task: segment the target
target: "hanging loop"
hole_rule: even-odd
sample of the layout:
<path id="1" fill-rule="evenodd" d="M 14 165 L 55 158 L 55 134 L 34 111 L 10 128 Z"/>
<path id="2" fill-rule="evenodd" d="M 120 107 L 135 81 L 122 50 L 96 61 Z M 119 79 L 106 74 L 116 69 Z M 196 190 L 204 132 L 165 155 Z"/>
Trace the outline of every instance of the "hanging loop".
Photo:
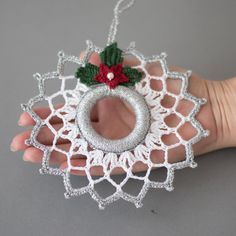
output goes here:
<path id="1" fill-rule="evenodd" d="M 118 11 L 117 12 L 121 13 L 132 6 L 133 5 L 135 0 L 119 0 L 115 8 L 114 7 L 114 12 Z M 128 3 L 122 7 L 122 4 L 126 1 L 128 1 Z"/>
<path id="2" fill-rule="evenodd" d="M 109 45 L 115 41 L 115 37 L 117 33 L 117 29 L 119 24 L 119 17 L 121 13 L 129 8 L 134 4 L 135 0 L 123 0 L 119 0 L 116 5 L 114 9 L 114 17 L 111 24 L 108 36 L 107 45 Z M 122 5 L 127 1 L 129 2 L 123 6 Z"/>

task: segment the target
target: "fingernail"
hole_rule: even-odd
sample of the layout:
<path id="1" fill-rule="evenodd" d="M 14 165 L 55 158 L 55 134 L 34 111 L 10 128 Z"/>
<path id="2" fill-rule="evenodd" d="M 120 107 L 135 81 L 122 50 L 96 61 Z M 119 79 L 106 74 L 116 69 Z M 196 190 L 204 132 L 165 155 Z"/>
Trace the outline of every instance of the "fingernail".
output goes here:
<path id="1" fill-rule="evenodd" d="M 29 162 L 31 160 L 25 155 L 23 155 L 23 159 L 25 162 Z"/>
<path id="2" fill-rule="evenodd" d="M 17 151 L 15 147 L 11 144 L 10 148 L 12 152 L 16 152 Z"/>
<path id="3" fill-rule="evenodd" d="M 15 142 L 15 138 L 14 137 L 10 145 L 10 147 L 11 151 L 14 152 L 19 151 L 19 145 L 18 147 L 16 140 Z"/>
<path id="4" fill-rule="evenodd" d="M 21 119 L 19 119 L 18 124 L 19 126 L 23 126 Z"/>

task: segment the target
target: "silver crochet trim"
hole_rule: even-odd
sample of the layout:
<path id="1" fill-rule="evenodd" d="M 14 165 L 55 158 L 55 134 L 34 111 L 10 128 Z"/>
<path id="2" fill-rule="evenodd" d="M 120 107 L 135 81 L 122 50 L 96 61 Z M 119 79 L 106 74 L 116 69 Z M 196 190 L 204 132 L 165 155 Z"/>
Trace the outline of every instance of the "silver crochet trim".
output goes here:
<path id="1" fill-rule="evenodd" d="M 76 123 L 79 129 L 81 135 L 94 149 L 98 149 L 104 151 L 102 152 L 121 153 L 127 151 L 132 150 L 144 140 L 150 127 L 150 115 L 148 107 L 145 101 L 142 96 L 138 93 L 131 89 L 123 86 L 119 86 L 115 89 L 111 89 L 106 85 L 102 85 L 94 87 L 85 93 L 77 107 Z M 90 115 L 92 109 L 98 101 L 106 97 L 117 97 L 129 103 L 133 109 L 136 117 L 136 123 L 134 128 L 132 132 L 127 136 L 123 138 L 115 140 L 106 139 L 97 133 L 92 126 L 91 121 Z"/>

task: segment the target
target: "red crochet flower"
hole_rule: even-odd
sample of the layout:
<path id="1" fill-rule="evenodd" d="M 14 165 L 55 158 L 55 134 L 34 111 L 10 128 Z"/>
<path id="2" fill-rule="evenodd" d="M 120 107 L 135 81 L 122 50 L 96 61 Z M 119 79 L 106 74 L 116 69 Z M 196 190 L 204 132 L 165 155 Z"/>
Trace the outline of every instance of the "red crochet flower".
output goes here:
<path id="1" fill-rule="evenodd" d="M 95 78 L 96 81 L 100 83 L 104 83 L 108 85 L 111 89 L 113 89 L 120 84 L 129 82 L 129 78 L 122 72 L 123 68 L 122 64 L 119 64 L 109 67 L 108 66 L 104 64 L 100 64 L 99 68 L 99 72 L 98 74 Z"/>

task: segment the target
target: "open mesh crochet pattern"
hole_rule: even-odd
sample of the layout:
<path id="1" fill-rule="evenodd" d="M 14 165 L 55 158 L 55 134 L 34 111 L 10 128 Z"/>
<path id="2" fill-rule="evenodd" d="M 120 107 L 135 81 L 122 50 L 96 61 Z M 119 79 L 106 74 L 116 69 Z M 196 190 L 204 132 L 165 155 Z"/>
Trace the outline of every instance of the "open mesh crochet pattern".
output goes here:
<path id="1" fill-rule="evenodd" d="M 147 58 L 135 49 L 134 43 L 131 43 L 129 47 L 123 51 L 124 57 L 129 56 L 133 57 L 136 62 L 132 67 L 144 73 L 141 81 L 135 85 L 134 90 L 144 98 L 150 110 L 151 122 L 149 130 L 144 141 L 131 150 L 120 153 L 107 153 L 101 150 L 94 149 L 80 134 L 77 126 L 75 122 L 76 114 L 76 108 L 82 97 L 90 88 L 81 83 L 77 78 L 67 73 L 67 68 L 74 64 L 77 68 L 86 65 L 93 52 L 100 53 L 102 49 L 94 45 L 91 41 L 87 41 L 87 48 L 85 52 L 85 56 L 81 59 L 75 56 L 66 55 L 63 51 L 58 53 L 59 60 L 56 71 L 44 74 L 34 74 L 38 82 L 39 94 L 33 98 L 27 103 L 22 105 L 23 110 L 29 113 L 36 123 L 33 128 L 30 138 L 26 142 L 26 144 L 42 150 L 43 154 L 41 173 L 62 176 L 65 188 L 65 198 L 89 193 L 93 199 L 97 201 L 100 208 L 102 209 L 107 205 L 121 198 L 127 201 L 134 203 L 136 207 L 141 207 L 143 199 L 149 188 L 164 188 L 169 191 L 173 191 L 173 183 L 175 170 L 187 167 L 195 168 L 197 165 L 194 160 L 192 145 L 208 135 L 208 131 L 204 130 L 200 123 L 195 118 L 201 106 L 206 103 L 205 99 L 195 97 L 187 92 L 188 82 L 191 72 L 182 73 L 170 71 L 167 65 L 165 53 Z M 74 186 L 71 182 L 71 171 L 80 170 L 85 172 L 87 181 L 83 186 Z M 51 166 L 50 161 L 53 154 L 55 156 L 60 153 L 67 161 L 68 166 L 65 170 L 55 166 Z M 47 129 L 53 138 L 53 143 L 49 146 L 44 145 L 38 141 L 38 136 L 43 129 Z M 185 154 L 184 160 L 174 163 L 170 159 L 170 153 L 175 151 L 178 148 L 182 148 Z M 42 119 L 35 113 L 35 108 L 43 104 L 50 108 L 50 114 Z M 180 131 L 186 124 L 190 125 L 195 131 L 193 135 L 186 140 L 182 136 Z M 151 170 L 155 168 L 165 170 L 165 177 L 160 180 L 150 178 Z M 105 182 L 110 185 L 112 190 L 109 194 L 101 194 L 96 190 L 97 186 Z M 137 163 L 141 163 L 146 166 L 146 172 L 141 175 L 133 172 Z M 117 182 L 114 178 L 112 174 L 116 168 L 122 168 L 125 173 Z M 75 156 L 78 158 L 86 158 L 84 166 L 73 166 L 72 160 Z M 140 185 L 133 185 L 139 191 L 134 194 L 129 193 L 127 185 L 131 180 Z M 98 167 L 102 169 L 103 175 L 96 178 L 90 174 L 93 167 Z M 191 104 L 191 109 L 182 111 L 178 108 L 182 102 Z M 61 121 L 61 126 L 55 129 L 50 121 L 56 117 Z M 154 63 L 160 67 L 155 73 L 151 74 L 149 68 Z M 178 84 L 178 89 L 169 86 L 170 80 Z M 62 139 L 67 140 L 68 144 L 64 146 L 59 144 Z M 154 88 L 152 85 L 154 80 L 158 86 Z M 154 152 L 157 157 L 156 159 L 151 156 Z M 175 119 L 174 124 L 167 121 Z M 167 98 L 169 102 L 168 105 L 164 102 Z M 166 137 L 171 136 L 171 143 Z M 54 91 L 50 91 L 50 84 Z M 61 105 L 57 106 L 59 102 Z"/>

